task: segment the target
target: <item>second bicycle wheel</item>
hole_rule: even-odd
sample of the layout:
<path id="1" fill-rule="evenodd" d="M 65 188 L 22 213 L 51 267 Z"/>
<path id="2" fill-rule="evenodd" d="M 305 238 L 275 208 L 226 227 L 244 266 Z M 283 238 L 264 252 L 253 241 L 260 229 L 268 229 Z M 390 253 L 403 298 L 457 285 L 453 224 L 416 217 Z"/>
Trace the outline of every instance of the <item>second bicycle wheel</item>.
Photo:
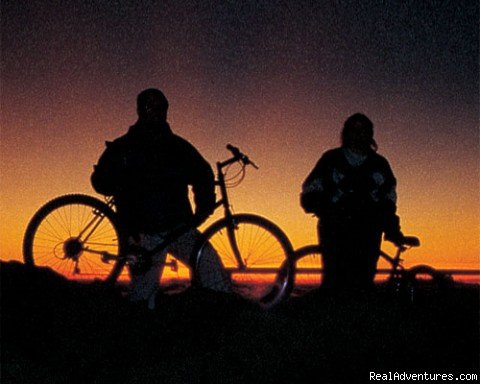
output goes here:
<path id="1" fill-rule="evenodd" d="M 119 276 L 123 268 L 123 263 L 118 256 L 122 251 L 123 243 L 113 210 L 103 202 L 91 196 L 77 194 L 61 196 L 52 200 L 39 209 L 28 224 L 23 243 L 23 251 L 25 264 L 29 266 L 43 266 L 49 268 L 71 280 L 87 281 L 96 279 L 114 282 Z"/>
<path id="2" fill-rule="evenodd" d="M 296 264 L 295 273 L 294 286 L 292 292 L 294 296 L 302 295 L 320 287 L 322 279 L 322 262 L 320 248 L 318 245 L 308 245 L 295 250 L 295 266 Z"/>
<path id="3" fill-rule="evenodd" d="M 418 265 L 413 267 L 412 267 L 406 271 L 404 281 L 406 284 L 410 301 L 417 302 L 427 301 L 437 297 L 437 298 L 445 293 L 451 283 L 451 281 L 448 276 L 427 265 Z"/>
<path id="4" fill-rule="evenodd" d="M 260 216 L 245 214 L 233 215 L 232 221 L 225 219 L 216 222 L 205 231 L 203 239 L 194 254 L 195 272 L 196 281 L 200 286 L 217 290 L 228 290 L 228 286 L 237 294 L 247 299 L 257 302 L 265 307 L 270 307 L 281 301 L 287 293 L 287 285 L 293 274 L 293 249 L 290 242 L 286 236 L 276 225 Z M 221 263 L 220 272 L 218 266 L 219 258 Z M 287 266 L 281 269 L 282 264 Z"/>

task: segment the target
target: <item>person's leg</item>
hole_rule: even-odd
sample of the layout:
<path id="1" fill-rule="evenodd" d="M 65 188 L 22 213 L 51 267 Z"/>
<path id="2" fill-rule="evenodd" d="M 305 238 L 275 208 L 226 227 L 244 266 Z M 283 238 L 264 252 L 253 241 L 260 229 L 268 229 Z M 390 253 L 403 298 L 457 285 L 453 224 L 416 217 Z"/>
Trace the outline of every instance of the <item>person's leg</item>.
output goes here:
<path id="1" fill-rule="evenodd" d="M 375 273 L 376 260 L 378 259 L 378 251 L 373 253 L 377 255 L 375 259 L 371 257 L 372 251 L 371 230 L 366 229 L 351 220 L 344 220 L 335 224 L 326 226 L 320 229 L 320 235 L 323 252 L 322 253 L 323 266 L 325 270 L 324 277 L 324 284 L 326 288 L 330 288 L 335 291 L 352 291 L 369 284 L 368 282 L 373 280 Z"/>
<path id="2" fill-rule="evenodd" d="M 377 264 L 379 257 L 381 237 L 381 231 L 378 230 L 370 224 L 359 226 L 355 238 L 355 250 L 352 250 L 352 281 L 356 287 L 364 289 L 369 289 L 374 287 L 374 280 L 376 273 Z"/>
<path id="3" fill-rule="evenodd" d="M 344 248 L 344 243 L 345 239 L 342 238 L 342 232 L 340 228 L 336 226 L 323 226 L 319 225 L 318 231 L 319 237 L 319 242 L 322 248 L 322 263 L 323 271 L 322 288 L 334 291 L 337 290 L 342 289 L 345 283 L 346 275 L 348 268 L 346 255 L 348 255 Z"/>
<path id="4" fill-rule="evenodd" d="M 373 287 L 376 274 L 377 270 L 377 265 L 380 255 L 380 250 L 382 235 L 382 231 L 374 228 L 366 237 L 365 244 L 365 259 L 364 279 L 363 281 L 366 287 Z"/>
<path id="5" fill-rule="evenodd" d="M 322 246 L 322 258 L 324 273 L 322 286 L 336 290 L 355 290 L 359 288 L 372 288 L 374 285 L 374 279 L 376 272 L 376 267 L 378 260 L 382 233 L 375 224 L 368 221 L 350 220 L 346 220 L 342 222 L 331 223 L 319 225 L 319 239 Z"/>
<path id="6" fill-rule="evenodd" d="M 213 247 L 208 243 L 203 247 L 202 254 L 202 261 L 198 266 L 196 280 L 199 286 L 222 292 L 231 292 L 231 282 L 227 272 L 225 270 L 217 253 Z M 184 234 L 175 242 L 169 247 L 169 251 L 177 258 L 185 264 L 191 266 L 192 261 L 191 258 L 201 234 L 198 230 L 194 229 Z"/>
<path id="7" fill-rule="evenodd" d="M 160 277 L 164 267 L 167 251 L 162 251 L 152 256 L 152 266 L 145 273 L 135 274 L 131 274 L 131 281 L 129 291 L 129 300 L 133 302 L 140 302 L 144 301 L 148 303 L 149 308 L 154 309 L 154 299 L 159 286 Z M 154 248 L 163 241 L 163 237 L 160 235 L 141 235 L 139 242 L 129 238 L 129 242 L 146 249 L 146 250 L 150 250 Z"/>

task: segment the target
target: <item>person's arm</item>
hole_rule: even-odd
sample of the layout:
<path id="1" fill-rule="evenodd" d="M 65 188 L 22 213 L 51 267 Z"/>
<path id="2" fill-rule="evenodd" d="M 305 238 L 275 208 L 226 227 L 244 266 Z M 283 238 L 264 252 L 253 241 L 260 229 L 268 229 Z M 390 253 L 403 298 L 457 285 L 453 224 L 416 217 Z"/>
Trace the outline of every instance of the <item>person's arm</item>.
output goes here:
<path id="1" fill-rule="evenodd" d="M 188 144 L 189 172 L 189 183 L 192 187 L 192 191 L 194 196 L 195 210 L 195 216 L 200 222 L 205 220 L 214 212 L 216 198 L 215 193 L 215 182 L 213 170 L 210 165 L 191 144 Z"/>
<path id="2" fill-rule="evenodd" d="M 319 216 L 322 210 L 325 191 L 325 179 L 324 174 L 326 165 L 325 156 L 321 158 L 302 184 L 302 191 L 300 195 L 300 204 L 306 213 L 313 213 L 318 216 Z"/>
<path id="3" fill-rule="evenodd" d="M 101 194 L 109 196 L 117 194 L 121 188 L 122 162 L 119 150 L 115 143 L 110 142 L 106 142 L 106 149 L 102 154 L 96 166 L 94 164 L 94 170 L 91 176 L 91 183 L 95 191 Z"/>
<path id="4" fill-rule="evenodd" d="M 384 221 L 383 222 L 383 228 L 386 240 L 390 241 L 398 245 L 402 244 L 404 237 L 403 233 L 401 232 L 400 219 L 396 213 L 397 209 L 397 205 L 396 180 L 390 166 L 386 160 L 384 164 L 385 181 L 383 188 L 383 194 L 382 209 Z"/>

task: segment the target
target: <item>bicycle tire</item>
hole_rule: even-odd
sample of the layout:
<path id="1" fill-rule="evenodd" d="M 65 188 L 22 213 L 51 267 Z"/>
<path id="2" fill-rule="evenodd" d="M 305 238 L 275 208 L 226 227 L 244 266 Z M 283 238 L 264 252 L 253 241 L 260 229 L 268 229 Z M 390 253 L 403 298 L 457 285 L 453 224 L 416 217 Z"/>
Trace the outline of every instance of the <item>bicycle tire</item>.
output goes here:
<path id="1" fill-rule="evenodd" d="M 48 202 L 39 209 L 34 215 L 27 226 L 23 241 L 23 255 L 25 264 L 30 267 L 37 266 L 48 267 L 69 279 L 79 281 L 100 280 L 113 284 L 119 277 L 122 272 L 125 260 L 117 256 L 123 254 L 125 243 L 120 228 L 116 220 L 115 212 L 105 203 L 91 196 L 79 194 L 72 194 L 58 197 Z M 89 222 L 90 224 L 86 231 L 82 233 Z M 79 238 L 85 234 L 84 240 Z M 104 256 L 104 261 L 102 261 L 102 251 Z"/>
<path id="2" fill-rule="evenodd" d="M 322 264 L 321 250 L 319 245 L 312 244 L 312 245 L 303 246 L 295 251 L 295 275 L 293 285 L 290 290 L 293 296 L 300 296 L 320 287 L 323 275 Z"/>
<path id="3" fill-rule="evenodd" d="M 221 283 L 218 279 L 228 279 L 227 284 L 231 284 L 232 291 L 245 299 L 256 302 L 265 308 L 270 308 L 281 302 L 287 296 L 287 288 L 294 274 L 293 249 L 289 239 L 279 227 L 270 221 L 260 216 L 251 214 L 238 214 L 231 217 L 235 226 L 234 237 L 244 263 L 245 267 L 240 267 L 234 255 L 233 246 L 228 236 L 230 219 L 225 218 L 213 223 L 204 233 L 194 253 L 195 279 L 196 284 L 206 288 L 216 289 L 214 287 Z M 212 260 L 205 256 L 210 246 L 214 248 L 221 261 L 224 270 L 228 272 L 214 277 L 208 276 Z"/>
<path id="4" fill-rule="evenodd" d="M 417 302 L 424 300 L 428 300 L 440 295 L 444 294 L 450 283 L 450 279 L 446 275 L 427 265 L 418 265 L 410 268 L 404 272 L 404 277 L 403 282 L 408 289 L 410 301 Z"/>

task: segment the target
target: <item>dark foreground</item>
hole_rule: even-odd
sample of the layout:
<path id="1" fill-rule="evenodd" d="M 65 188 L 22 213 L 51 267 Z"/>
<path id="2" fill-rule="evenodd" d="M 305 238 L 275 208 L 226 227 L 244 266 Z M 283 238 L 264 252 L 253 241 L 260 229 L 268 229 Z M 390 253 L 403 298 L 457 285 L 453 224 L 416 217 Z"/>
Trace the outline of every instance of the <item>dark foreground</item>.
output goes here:
<path id="1" fill-rule="evenodd" d="M 237 299 L 192 290 L 182 294 L 160 297 L 155 312 L 133 307 L 114 292 L 106 292 L 94 285 L 80 285 L 68 282 L 48 270 L 26 271 L 22 263 L 1 263 L 1 383 L 314 383 L 369 382 L 369 372 L 448 373 L 479 373 L 479 285 L 458 285 L 442 297 L 413 305 L 399 300 L 392 301 L 382 288 L 377 295 L 345 298 L 323 297 L 318 293 L 292 299 L 273 311 L 265 312 L 250 304 Z"/>

